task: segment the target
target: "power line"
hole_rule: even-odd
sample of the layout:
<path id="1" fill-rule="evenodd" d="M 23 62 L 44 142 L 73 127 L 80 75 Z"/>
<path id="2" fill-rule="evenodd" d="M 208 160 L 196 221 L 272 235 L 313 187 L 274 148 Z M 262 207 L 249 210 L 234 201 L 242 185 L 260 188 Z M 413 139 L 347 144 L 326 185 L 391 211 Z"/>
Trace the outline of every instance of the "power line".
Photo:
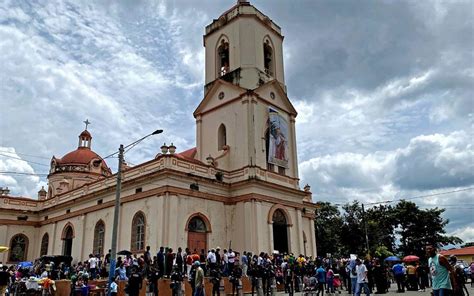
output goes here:
<path id="1" fill-rule="evenodd" d="M 8 153 L 13 154 L 26 156 L 31 157 L 37 158 L 46 159 L 50 160 L 52 158 L 50 157 L 40 156 L 28 154 L 17 152 L 18 151 L 13 152 L 5 151 L 0 151 L 3 153 Z"/>
<path id="2" fill-rule="evenodd" d="M 45 164 L 32 161 L 28 160 L 13 156 L 4 154 L 2 153 L 0 153 L 0 156 L 6 157 L 19 160 L 38 165 L 49 167 L 49 165 Z"/>
<path id="3" fill-rule="evenodd" d="M 22 176 L 20 175 L 31 176 L 48 176 L 48 174 L 46 173 L 29 173 L 23 172 L 5 171 L 0 171 L 0 174 L 5 175 L 17 175 Z"/>
<path id="4" fill-rule="evenodd" d="M 467 188 L 456 190 L 449 191 L 431 194 L 417 196 L 413 197 L 396 199 L 378 202 L 368 203 L 365 204 L 367 205 L 384 204 L 387 203 L 398 202 L 402 200 L 410 200 L 422 198 L 431 197 L 436 196 L 449 194 L 453 193 L 466 191 L 473 190 L 474 188 L 474 187 L 471 187 Z"/>

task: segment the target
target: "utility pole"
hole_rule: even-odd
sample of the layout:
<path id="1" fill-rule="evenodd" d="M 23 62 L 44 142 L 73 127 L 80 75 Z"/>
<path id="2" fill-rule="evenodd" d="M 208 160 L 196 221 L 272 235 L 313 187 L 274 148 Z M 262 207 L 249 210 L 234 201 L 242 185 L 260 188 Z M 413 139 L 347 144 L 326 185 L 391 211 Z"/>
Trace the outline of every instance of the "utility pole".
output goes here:
<path id="1" fill-rule="evenodd" d="M 120 146 L 118 152 L 115 152 L 103 158 L 105 159 L 114 155 L 118 153 L 118 168 L 116 186 L 116 193 L 114 211 L 114 216 L 112 233 L 111 250 L 111 258 L 109 274 L 108 293 L 106 293 L 110 296 L 111 292 L 110 286 L 114 279 L 116 265 L 117 251 L 117 244 L 118 222 L 120 207 L 121 184 L 122 178 L 122 168 L 125 149 L 128 148 L 127 151 L 128 151 L 145 139 L 149 137 L 154 135 L 161 134 L 164 130 L 159 129 L 131 143 L 124 147 L 123 143 Z"/>
<path id="2" fill-rule="evenodd" d="M 109 274 L 109 284 L 108 295 L 110 296 L 111 292 L 110 285 L 114 281 L 115 275 L 116 262 L 117 254 L 117 242 L 118 226 L 118 222 L 120 207 L 121 184 L 122 176 L 121 178 L 124 150 L 124 146 L 121 144 L 119 148 L 118 162 L 118 166 L 115 202 L 114 213 L 113 228 L 112 232 L 111 253 L 111 258 Z"/>
<path id="3" fill-rule="evenodd" d="M 367 226 L 366 219 L 366 215 L 364 205 L 363 203 L 362 205 L 363 221 L 365 234 L 366 246 L 367 254 L 370 255 L 369 242 L 368 237 Z"/>

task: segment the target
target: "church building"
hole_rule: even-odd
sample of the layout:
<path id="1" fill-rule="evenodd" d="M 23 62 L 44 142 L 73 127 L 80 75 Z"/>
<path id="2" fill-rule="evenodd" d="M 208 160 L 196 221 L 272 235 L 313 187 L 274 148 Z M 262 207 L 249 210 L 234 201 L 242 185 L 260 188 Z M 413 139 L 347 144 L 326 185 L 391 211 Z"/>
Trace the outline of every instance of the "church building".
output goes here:
<path id="1" fill-rule="evenodd" d="M 315 206 L 308 184 L 302 190 L 299 183 L 295 123 L 297 113 L 287 95 L 283 61 L 283 38 L 280 27 L 247 1 L 240 0 L 205 28 L 204 42 L 205 52 L 205 73 L 204 96 L 194 112 L 196 123 L 196 147 L 179 153 L 174 146 L 161 146 L 155 158 L 135 166 L 123 165 L 117 250 L 129 250 L 134 253 L 143 253 L 147 245 L 155 253 L 160 246 L 204 250 L 219 246 L 223 249 L 230 247 L 237 251 L 266 252 L 271 253 L 275 251 L 316 256 L 316 245 L 314 223 Z M 80 133 L 77 149 L 59 158 L 52 157 L 48 178 L 48 187 L 40 190 L 37 198 L 15 197 L 4 191 L 0 192 L 0 245 L 8 246 L 11 250 L 0 254 L 0 261 L 7 263 L 30 261 L 43 255 L 72 255 L 75 261 L 86 259 L 90 253 L 103 254 L 111 247 L 116 179 L 104 159 L 93 151 L 92 135 L 87 129 Z"/>

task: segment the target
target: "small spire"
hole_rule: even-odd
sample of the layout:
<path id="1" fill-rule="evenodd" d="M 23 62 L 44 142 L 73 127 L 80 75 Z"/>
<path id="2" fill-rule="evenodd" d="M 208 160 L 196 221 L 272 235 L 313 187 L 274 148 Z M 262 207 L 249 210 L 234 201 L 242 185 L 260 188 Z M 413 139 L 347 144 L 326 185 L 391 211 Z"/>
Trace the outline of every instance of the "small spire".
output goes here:
<path id="1" fill-rule="evenodd" d="M 91 124 L 88 120 L 87 118 L 85 121 L 82 122 L 85 123 L 86 127 L 85 125 L 85 130 L 87 130 L 89 124 Z"/>

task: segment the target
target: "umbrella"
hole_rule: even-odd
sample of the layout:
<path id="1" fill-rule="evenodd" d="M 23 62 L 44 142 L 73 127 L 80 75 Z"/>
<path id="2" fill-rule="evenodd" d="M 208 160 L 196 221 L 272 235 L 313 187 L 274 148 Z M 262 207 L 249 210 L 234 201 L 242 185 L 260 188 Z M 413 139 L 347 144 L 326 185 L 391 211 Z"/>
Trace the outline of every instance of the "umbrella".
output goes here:
<path id="1" fill-rule="evenodd" d="M 419 257 L 418 257 L 414 255 L 407 255 L 409 256 L 405 256 L 403 259 L 404 262 L 412 262 L 419 261 Z"/>
<path id="2" fill-rule="evenodd" d="M 132 252 L 131 252 L 127 250 L 124 250 L 120 251 L 116 254 L 119 255 L 132 255 Z"/>
<path id="3" fill-rule="evenodd" d="M 0 253 L 1 253 L 5 252 L 9 250 L 9 248 L 4 246 L 0 246 Z"/>
<path id="4" fill-rule="evenodd" d="M 386 260 L 383 261 L 391 261 L 389 262 L 396 261 L 401 261 L 400 258 L 399 258 L 395 256 L 390 256 L 384 259 Z"/>
<path id="5" fill-rule="evenodd" d="M 18 263 L 18 266 L 21 268 L 28 268 L 33 266 L 33 263 L 28 261 L 26 261 Z"/>

